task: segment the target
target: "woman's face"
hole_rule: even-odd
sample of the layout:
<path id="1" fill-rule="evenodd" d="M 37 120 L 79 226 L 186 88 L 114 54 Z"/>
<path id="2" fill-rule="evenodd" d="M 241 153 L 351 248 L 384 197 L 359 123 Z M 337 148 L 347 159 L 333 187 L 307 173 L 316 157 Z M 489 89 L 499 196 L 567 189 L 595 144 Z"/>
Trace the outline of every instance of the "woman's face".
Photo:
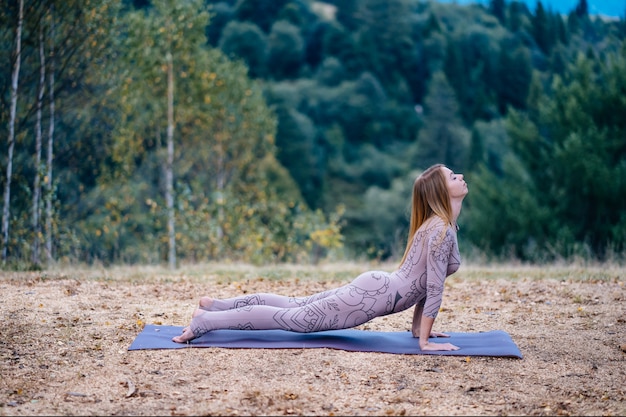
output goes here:
<path id="1" fill-rule="evenodd" d="M 446 182 L 449 194 L 452 199 L 459 198 L 463 198 L 468 192 L 468 188 L 466 183 L 462 174 L 457 174 L 453 172 L 453 171 L 446 167 L 442 167 L 442 169 L 446 178 Z"/>

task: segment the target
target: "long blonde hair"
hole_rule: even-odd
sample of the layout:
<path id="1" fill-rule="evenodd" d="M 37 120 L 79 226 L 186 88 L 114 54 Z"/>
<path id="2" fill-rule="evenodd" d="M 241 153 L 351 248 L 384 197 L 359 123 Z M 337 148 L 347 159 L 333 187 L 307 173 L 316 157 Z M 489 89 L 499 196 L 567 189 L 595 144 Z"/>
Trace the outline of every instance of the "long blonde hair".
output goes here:
<path id="1" fill-rule="evenodd" d="M 442 169 L 445 165 L 441 164 L 435 164 L 424 171 L 417 177 L 413 185 L 412 204 L 410 220 L 410 226 L 405 251 L 401 263 L 402 264 L 405 260 L 410 250 L 415 233 L 426 221 L 434 215 L 439 217 L 452 226 L 453 220 L 452 207 L 444 173 Z"/>

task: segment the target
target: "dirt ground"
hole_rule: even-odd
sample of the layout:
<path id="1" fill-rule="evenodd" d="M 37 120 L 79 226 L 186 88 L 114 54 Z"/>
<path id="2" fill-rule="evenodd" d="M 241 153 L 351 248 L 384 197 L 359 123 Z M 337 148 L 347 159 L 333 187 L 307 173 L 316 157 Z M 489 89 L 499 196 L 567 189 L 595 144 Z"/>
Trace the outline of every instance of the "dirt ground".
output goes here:
<path id="1" fill-rule="evenodd" d="M 217 297 L 270 291 L 286 295 L 304 295 L 340 285 L 371 265 L 265 268 L 206 265 L 175 272 L 146 268 L 106 269 L 72 269 L 37 272 L 0 272 L 0 415 L 345 415 L 626 415 L 626 273 L 618 267 L 608 268 L 463 268 L 449 279 L 435 330 L 457 332 L 506 330 L 520 348 L 524 359 L 481 357 L 409 355 L 354 352 L 326 349 L 224 349 L 220 348 L 128 351 L 130 345 L 145 324 L 186 325 L 200 295 L 210 294 Z M 360 328 L 384 331 L 409 330 L 412 310 L 394 315 L 376 319 Z"/>

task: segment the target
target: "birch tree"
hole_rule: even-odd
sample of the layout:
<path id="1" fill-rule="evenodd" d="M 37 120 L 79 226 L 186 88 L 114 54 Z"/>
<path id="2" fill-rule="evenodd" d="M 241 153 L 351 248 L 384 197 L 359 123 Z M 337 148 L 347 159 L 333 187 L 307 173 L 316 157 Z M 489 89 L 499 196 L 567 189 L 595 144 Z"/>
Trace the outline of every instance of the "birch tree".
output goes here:
<path id="1" fill-rule="evenodd" d="M 176 269 L 176 251 L 175 228 L 174 195 L 173 177 L 174 153 L 174 83 L 172 55 L 169 50 L 166 55 L 167 71 L 167 152 L 166 175 L 166 197 L 168 224 L 168 262 L 170 269 Z"/>
<path id="2" fill-rule="evenodd" d="M 132 149 L 127 156 L 143 154 L 144 141 L 160 144 L 160 132 L 165 129 L 166 135 L 165 153 L 162 166 L 165 175 L 164 194 L 167 229 L 167 257 L 169 268 L 176 268 L 176 245 L 174 167 L 177 118 L 176 97 L 176 78 L 187 78 L 194 69 L 193 55 L 206 41 L 203 30 L 208 20 L 208 15 L 199 1 L 179 2 L 171 0 L 156 0 L 146 16 L 143 11 L 130 14 L 128 28 L 128 57 L 132 63 L 125 77 L 127 82 L 122 92 L 124 103 L 133 103 L 127 108 L 132 114 L 125 114 L 121 123 L 119 147 L 124 148 L 129 145 Z M 143 109 L 144 115 L 134 118 L 131 108 Z M 128 173 L 132 175 L 133 168 L 129 168 Z M 132 119 L 129 125 L 123 122 Z"/>
<path id="3" fill-rule="evenodd" d="M 46 76 L 45 59 L 44 34 L 43 25 L 41 21 L 40 22 L 38 33 L 38 43 L 40 66 L 40 70 L 38 86 L 36 118 L 35 135 L 35 171 L 32 198 L 32 222 L 33 232 L 32 255 L 32 261 L 34 265 L 38 265 L 40 261 L 39 257 L 40 235 L 40 209 L 39 209 L 41 185 L 40 184 L 41 177 L 42 135 L 42 118 Z"/>
<path id="4" fill-rule="evenodd" d="M 11 81 L 11 90 L 10 113 L 8 143 L 6 177 L 6 181 L 4 193 L 4 201 L 2 221 L 2 232 L 3 236 L 2 243 L 2 261 L 6 264 L 7 254 L 7 249 L 9 237 L 10 203 L 11 183 L 13 156 L 15 141 L 15 129 L 17 105 L 18 93 L 18 85 L 21 61 L 22 49 L 21 41 L 24 16 L 24 0 L 19 0 L 19 4 L 18 19 L 16 28 L 15 45 L 15 51 Z"/>
<path id="5" fill-rule="evenodd" d="M 45 241 L 46 253 L 48 264 L 52 261 L 52 193 L 53 188 L 52 181 L 54 149 L 55 117 L 55 96 L 54 92 L 55 82 L 55 12 L 54 5 L 50 5 L 50 40 L 49 53 L 50 57 L 49 62 L 50 67 L 48 81 L 49 79 L 49 114 L 48 135 L 45 184 L 46 188 L 46 198 Z"/>

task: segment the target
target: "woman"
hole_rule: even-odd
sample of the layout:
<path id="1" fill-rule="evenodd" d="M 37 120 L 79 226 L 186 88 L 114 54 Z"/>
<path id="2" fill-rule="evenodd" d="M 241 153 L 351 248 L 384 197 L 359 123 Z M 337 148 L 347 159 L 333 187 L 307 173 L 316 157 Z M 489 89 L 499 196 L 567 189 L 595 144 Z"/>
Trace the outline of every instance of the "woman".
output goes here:
<path id="1" fill-rule="evenodd" d="M 173 338 L 173 342 L 184 343 L 196 338 L 209 331 L 219 329 L 239 329 L 256 330 L 279 329 L 297 332 L 312 332 L 355 327 L 378 317 L 402 311 L 415 306 L 412 327 L 412 335 L 419 339 L 420 350 L 459 350 L 457 346 L 447 343 L 429 343 L 429 337 L 450 337 L 446 334 L 432 331 L 433 324 L 441 305 L 445 278 L 458 270 L 460 261 L 457 239 L 457 219 L 462 207 L 462 202 L 468 191 L 463 175 L 454 173 L 444 165 L 438 164 L 427 169 L 414 181 L 410 227 L 406 249 L 399 268 L 395 272 L 369 271 L 361 274 L 348 284 L 339 288 L 304 297 L 290 297 L 273 294 L 262 293 L 223 299 L 201 298 L 199 307 L 194 313 L 190 325 L 183 329 L 182 334 Z"/>

